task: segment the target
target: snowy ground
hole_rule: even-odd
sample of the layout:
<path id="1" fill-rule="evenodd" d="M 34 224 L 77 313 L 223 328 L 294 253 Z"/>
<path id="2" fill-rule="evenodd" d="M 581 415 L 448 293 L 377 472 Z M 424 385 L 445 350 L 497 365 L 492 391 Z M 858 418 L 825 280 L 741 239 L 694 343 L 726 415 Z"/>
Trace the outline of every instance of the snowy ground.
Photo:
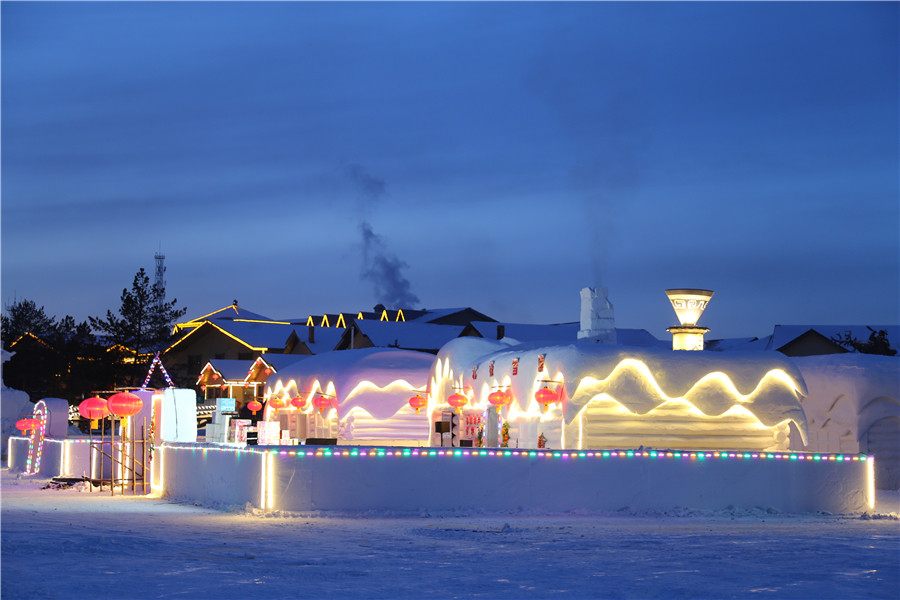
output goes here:
<path id="1" fill-rule="evenodd" d="M 793 516 L 759 513 L 557 515 L 424 515 L 420 517 L 269 515 L 250 509 L 218 509 L 173 503 L 159 498 L 108 496 L 76 489 L 40 489 L 47 484 L 2 470 L 2 598 L 118 598 L 535 598 L 900 598 L 900 495 L 882 494 L 874 516 Z"/>

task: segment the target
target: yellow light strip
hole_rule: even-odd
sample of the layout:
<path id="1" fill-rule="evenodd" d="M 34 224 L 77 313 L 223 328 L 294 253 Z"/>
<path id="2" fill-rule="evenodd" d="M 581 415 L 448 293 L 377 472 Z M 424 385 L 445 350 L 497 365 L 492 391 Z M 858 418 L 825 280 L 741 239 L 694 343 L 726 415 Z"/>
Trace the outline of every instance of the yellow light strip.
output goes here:
<path id="1" fill-rule="evenodd" d="M 580 395 L 583 387 L 607 384 L 618 375 L 620 371 L 631 369 L 644 378 L 657 392 L 659 396 L 666 400 L 685 399 L 696 388 L 708 380 L 714 379 L 720 381 L 738 402 L 745 402 L 758 393 L 770 378 L 785 384 L 796 393 L 799 393 L 799 387 L 793 379 L 780 369 L 773 369 L 766 373 L 753 391 L 746 395 L 740 393 L 726 374 L 718 371 L 706 375 L 698 381 L 680 398 L 668 396 L 662 389 L 644 362 L 636 359 L 623 359 L 604 380 L 599 380 L 589 376 L 583 378 L 579 383 L 573 396 Z"/>
<path id="2" fill-rule="evenodd" d="M 232 322 L 243 322 L 254 323 L 269 324 L 290 325 L 290 322 L 276 321 L 265 320 L 251 319 L 236 319 L 238 318 L 232 320 Z"/>
<path id="3" fill-rule="evenodd" d="M 867 499 L 869 508 L 874 510 L 876 501 L 875 480 L 874 462 L 875 462 L 874 456 L 869 455 L 866 468 L 867 472 Z"/>
<path id="4" fill-rule="evenodd" d="M 348 400 L 359 394 L 371 392 L 389 393 L 393 391 L 405 391 L 410 392 L 417 391 L 417 388 L 402 378 L 391 382 L 385 386 L 381 387 L 368 380 L 364 380 L 358 383 L 349 393 L 345 399 Z"/>

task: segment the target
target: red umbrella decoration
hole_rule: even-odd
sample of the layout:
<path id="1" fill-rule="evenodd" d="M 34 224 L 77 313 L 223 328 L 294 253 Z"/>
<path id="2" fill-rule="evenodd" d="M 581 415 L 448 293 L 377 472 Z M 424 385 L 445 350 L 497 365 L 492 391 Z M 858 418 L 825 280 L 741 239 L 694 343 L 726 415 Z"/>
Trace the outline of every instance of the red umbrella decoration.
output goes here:
<path id="1" fill-rule="evenodd" d="M 325 395 L 319 394 L 313 400 L 313 405 L 320 410 L 320 413 L 324 414 L 325 409 L 331 406 L 332 404 L 331 398 Z"/>
<path id="2" fill-rule="evenodd" d="M 256 400 L 252 400 L 247 404 L 247 408 L 251 411 L 253 415 L 256 415 L 257 411 L 261 410 L 263 406 L 260 402 Z"/>
<path id="3" fill-rule="evenodd" d="M 107 406 L 111 414 L 120 417 L 125 417 L 137 414 L 141 409 L 143 405 L 141 398 L 136 395 L 129 392 L 120 392 L 111 396 L 107 401 Z"/>
<path id="4" fill-rule="evenodd" d="M 464 394 L 455 393 L 447 398 L 447 403 L 451 406 L 455 408 L 458 414 L 460 408 L 464 406 L 468 403 L 468 399 Z"/>
<path id="5" fill-rule="evenodd" d="M 420 409 L 421 409 L 427 406 L 427 399 L 422 396 L 417 394 L 409 399 L 409 405 L 415 409 L 415 413 L 419 415 Z"/>
<path id="6" fill-rule="evenodd" d="M 82 417 L 90 420 L 90 425 L 91 429 L 97 428 L 99 419 L 105 418 L 110 412 L 108 405 L 107 400 L 99 397 L 91 397 L 81 402 L 78 407 L 79 413 Z"/>
<path id="7" fill-rule="evenodd" d="M 502 390 L 498 390 L 491 393 L 488 397 L 488 401 L 494 406 L 501 407 L 505 405 L 510 403 L 511 399 L 511 395 L 507 392 Z"/>
<path id="8" fill-rule="evenodd" d="M 559 400 L 557 393 L 546 386 L 544 386 L 535 393 L 535 400 L 542 405 L 542 412 L 545 412 L 548 405 Z"/>
<path id="9" fill-rule="evenodd" d="M 298 409 L 303 409 L 306 404 L 306 399 L 299 396 L 297 396 L 291 399 L 291 405 Z"/>

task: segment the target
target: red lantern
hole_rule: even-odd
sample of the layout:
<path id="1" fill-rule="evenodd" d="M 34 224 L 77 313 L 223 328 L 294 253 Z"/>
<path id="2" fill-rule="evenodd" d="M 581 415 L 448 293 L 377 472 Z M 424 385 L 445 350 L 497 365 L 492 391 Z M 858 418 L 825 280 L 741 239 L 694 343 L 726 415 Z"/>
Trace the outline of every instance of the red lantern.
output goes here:
<path id="1" fill-rule="evenodd" d="M 535 393 L 535 400 L 542 405 L 542 412 L 546 411 L 548 405 L 559 400 L 557 393 L 546 386 L 544 386 Z"/>
<path id="2" fill-rule="evenodd" d="M 268 404 L 273 410 L 277 410 L 285 407 L 285 401 L 279 397 L 273 397 L 268 400 Z"/>
<path id="3" fill-rule="evenodd" d="M 464 395 L 457 393 L 455 393 L 448 398 L 447 401 L 448 404 L 456 409 L 456 412 L 459 412 L 459 409 L 464 406 L 468 403 L 468 398 Z"/>
<path id="4" fill-rule="evenodd" d="M 305 407 L 306 403 L 306 399 L 298 396 L 291 399 L 291 404 L 296 408 L 301 409 Z"/>
<path id="5" fill-rule="evenodd" d="M 498 407 L 501 407 L 507 404 L 511 401 L 511 396 L 506 392 L 502 390 L 497 390 L 488 395 L 488 399 L 491 404 Z"/>
<path id="6" fill-rule="evenodd" d="M 262 409 L 262 404 L 256 400 L 252 400 L 247 404 L 247 408 L 251 411 L 254 416 L 258 411 Z"/>
<path id="7" fill-rule="evenodd" d="M 20 430 L 24 434 L 33 429 L 38 425 L 39 421 L 36 419 L 28 418 L 24 418 L 26 419 L 21 419 L 16 422 L 15 427 Z"/>
<path id="8" fill-rule="evenodd" d="M 409 405 L 415 409 L 415 413 L 419 414 L 421 408 L 427 407 L 427 399 L 420 395 L 415 395 L 409 399 Z"/>
<path id="9" fill-rule="evenodd" d="M 83 417 L 91 421 L 91 429 L 97 428 L 98 420 L 104 418 L 110 413 L 107 401 L 99 397 L 92 397 L 82 401 L 79 405 L 79 414 Z"/>
<path id="10" fill-rule="evenodd" d="M 331 406 L 332 404 L 331 398 L 321 394 L 316 396 L 313 400 L 313 405 L 320 410 L 320 413 L 324 414 L 325 409 Z"/>
<path id="11" fill-rule="evenodd" d="M 120 392 L 110 397 L 107 401 L 107 405 L 110 413 L 119 417 L 127 417 L 138 413 L 141 409 L 143 405 L 141 398 L 136 395 L 129 392 Z"/>

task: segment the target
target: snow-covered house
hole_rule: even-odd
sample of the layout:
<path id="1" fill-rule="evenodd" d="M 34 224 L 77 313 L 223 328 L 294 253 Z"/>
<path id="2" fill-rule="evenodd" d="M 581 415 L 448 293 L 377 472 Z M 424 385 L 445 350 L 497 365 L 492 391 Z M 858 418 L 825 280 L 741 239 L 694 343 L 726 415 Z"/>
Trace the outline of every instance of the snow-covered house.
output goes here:
<path id="1" fill-rule="evenodd" d="M 215 359 L 224 359 L 244 361 L 248 364 L 264 353 L 302 354 L 310 351 L 299 344 L 291 345 L 291 341 L 299 339 L 292 335 L 296 326 L 282 322 L 227 320 L 216 321 L 206 321 L 190 330 L 164 350 L 162 357 L 167 369 L 173 377 L 183 385 L 194 384 L 194 379 L 208 361 Z"/>
<path id="2" fill-rule="evenodd" d="M 367 348 L 331 352 L 306 358 L 282 369 L 268 380 L 265 393 L 266 403 L 263 417 L 267 420 L 282 420 L 286 428 L 292 431 L 296 437 L 333 439 L 356 444 L 392 444 L 397 445 L 428 444 L 430 423 L 427 414 L 410 407 L 409 399 L 418 394 L 425 395 L 428 376 L 434 357 L 430 354 L 390 348 Z M 280 398 L 283 408 L 273 408 L 272 398 Z M 297 408 L 291 401 L 298 397 L 303 404 Z"/>

